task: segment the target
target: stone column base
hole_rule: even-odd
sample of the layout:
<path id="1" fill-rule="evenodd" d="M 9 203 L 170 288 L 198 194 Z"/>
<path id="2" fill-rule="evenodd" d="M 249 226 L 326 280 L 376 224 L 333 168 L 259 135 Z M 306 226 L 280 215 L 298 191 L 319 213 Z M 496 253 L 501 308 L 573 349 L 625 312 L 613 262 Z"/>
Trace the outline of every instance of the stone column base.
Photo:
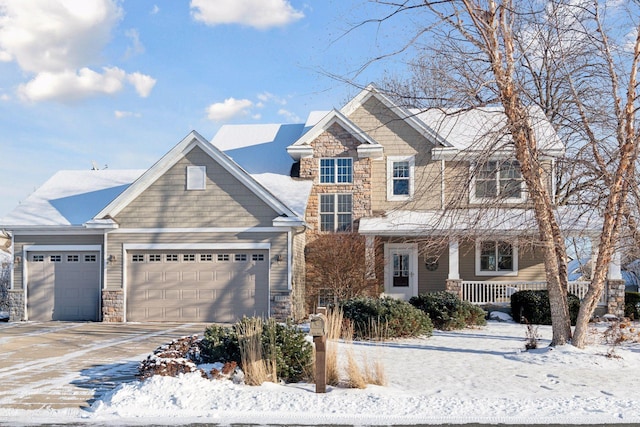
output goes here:
<path id="1" fill-rule="evenodd" d="M 456 295 L 460 298 L 462 299 L 462 280 L 460 279 L 447 279 L 445 283 L 445 290 L 452 293 Z"/>
<path id="2" fill-rule="evenodd" d="M 612 314 L 619 318 L 624 317 L 625 305 L 625 280 L 607 280 L 607 314 Z"/>
<path id="3" fill-rule="evenodd" d="M 286 321 L 287 319 L 292 317 L 292 302 L 291 295 L 287 293 L 281 293 L 277 294 L 273 294 L 271 297 L 270 317 L 274 318 L 277 321 Z"/>
<path id="4" fill-rule="evenodd" d="M 26 320 L 24 294 L 24 290 L 12 290 L 8 290 L 9 306 L 9 321 L 21 321 Z"/>
<path id="5" fill-rule="evenodd" d="M 123 290 L 102 290 L 102 321 L 111 323 L 114 322 L 124 322 L 124 294 Z"/>

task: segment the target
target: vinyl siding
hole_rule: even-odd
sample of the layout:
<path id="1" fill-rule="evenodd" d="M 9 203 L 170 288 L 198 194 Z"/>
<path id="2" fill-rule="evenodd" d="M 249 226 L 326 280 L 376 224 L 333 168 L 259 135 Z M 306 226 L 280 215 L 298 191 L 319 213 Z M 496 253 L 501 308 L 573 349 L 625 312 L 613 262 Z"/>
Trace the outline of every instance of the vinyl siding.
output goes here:
<path id="1" fill-rule="evenodd" d="M 431 157 L 431 150 L 433 146 L 429 141 L 374 97 L 372 97 L 348 117 L 365 132 L 384 147 L 384 159 L 372 161 L 372 211 L 394 209 L 406 207 L 406 209 L 438 209 L 441 205 L 441 166 L 439 161 L 433 161 Z M 387 201 L 387 156 L 415 156 L 415 157 L 414 199 L 410 201 Z"/>
<path id="2" fill-rule="evenodd" d="M 194 227 L 234 227 L 271 226 L 273 219 L 279 215 L 263 201 L 197 146 L 120 212 L 115 217 L 121 228 Z M 206 166 L 206 190 L 186 190 L 186 166 Z"/>
<path id="3" fill-rule="evenodd" d="M 519 248 L 518 255 L 518 272 L 517 276 L 477 276 L 475 273 L 475 244 L 472 242 L 467 242 L 460 245 L 460 276 L 462 280 L 473 281 L 501 281 L 505 282 L 514 281 L 546 281 L 545 276 L 544 265 L 541 251 L 533 249 L 529 247 L 523 248 Z"/>

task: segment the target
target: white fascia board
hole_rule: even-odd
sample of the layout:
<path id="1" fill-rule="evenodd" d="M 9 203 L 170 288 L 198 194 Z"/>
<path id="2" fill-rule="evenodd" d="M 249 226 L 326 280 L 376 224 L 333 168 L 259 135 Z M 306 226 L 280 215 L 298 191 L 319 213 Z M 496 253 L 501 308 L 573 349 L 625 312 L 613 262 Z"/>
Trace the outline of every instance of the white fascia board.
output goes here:
<path id="1" fill-rule="evenodd" d="M 383 146 L 379 144 L 375 144 L 369 145 L 361 144 L 363 145 L 358 146 L 357 150 L 359 158 L 371 158 L 375 160 L 379 160 L 383 158 L 384 154 L 384 150 Z"/>
<path id="2" fill-rule="evenodd" d="M 354 137 L 364 144 L 379 145 L 379 144 L 338 110 L 333 109 L 308 131 L 304 134 L 290 146 L 286 148 L 288 152 L 292 157 L 299 148 L 294 147 L 305 147 L 309 146 L 309 143 L 318 137 L 336 122 L 344 128 Z"/>
<path id="3" fill-rule="evenodd" d="M 276 217 L 273 221 L 273 226 L 276 227 L 300 227 L 305 225 L 304 221 L 298 218 L 282 217 Z"/>
<path id="4" fill-rule="evenodd" d="M 282 232 L 282 228 L 270 227 L 204 227 L 202 228 L 121 228 L 108 232 L 111 234 L 160 234 L 183 233 L 230 233 L 234 234 L 241 233 L 267 233 Z"/>
<path id="5" fill-rule="evenodd" d="M 88 229 L 115 229 L 120 226 L 114 220 L 110 219 L 93 219 L 82 225 Z"/>
<path id="6" fill-rule="evenodd" d="M 306 145 L 292 146 L 287 147 L 287 152 L 293 159 L 297 161 L 303 158 L 309 158 L 313 157 L 313 147 Z"/>
<path id="7" fill-rule="evenodd" d="M 67 227 L 61 226 L 40 226 L 38 227 L 6 227 L 6 230 L 11 231 L 14 236 L 21 235 L 97 235 L 101 235 L 105 233 L 105 229 L 89 229 L 82 226 L 71 226 Z"/>

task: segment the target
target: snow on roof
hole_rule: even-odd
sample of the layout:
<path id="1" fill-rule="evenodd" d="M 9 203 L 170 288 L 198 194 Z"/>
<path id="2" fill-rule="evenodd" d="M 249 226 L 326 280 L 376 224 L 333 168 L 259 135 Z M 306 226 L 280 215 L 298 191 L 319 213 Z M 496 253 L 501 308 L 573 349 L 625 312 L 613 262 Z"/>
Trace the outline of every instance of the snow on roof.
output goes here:
<path id="1" fill-rule="evenodd" d="M 501 234 L 526 231 L 536 232 L 538 230 L 533 209 L 513 208 L 472 208 L 468 209 L 433 210 L 423 211 L 405 211 L 401 210 L 389 212 L 383 216 L 377 217 L 361 218 L 358 231 L 362 234 L 393 235 L 441 235 L 449 233 L 464 232 L 471 230 L 478 232 L 491 232 Z M 574 233 L 582 233 L 597 232 L 601 226 L 601 219 L 596 215 L 581 212 L 574 207 L 562 206 L 556 209 L 557 218 L 563 231 L 569 234 Z"/>
<path id="2" fill-rule="evenodd" d="M 143 170 L 118 170 L 107 169 L 103 170 L 66 170 L 60 171 L 55 174 L 25 200 L 6 216 L 0 220 L 0 224 L 5 227 L 28 226 L 58 226 L 81 225 L 88 221 L 105 206 L 121 193 L 145 171 Z"/>
<path id="3" fill-rule="evenodd" d="M 424 111 L 410 110 L 428 126 L 435 130 L 446 141 L 459 150 L 481 151 L 490 148 L 494 148 L 510 144 L 511 139 L 506 132 L 506 118 L 502 107 L 485 107 L 470 110 L 448 109 L 431 109 Z M 551 152 L 562 152 L 564 147 L 552 126 L 538 107 L 531 107 L 530 112 L 539 146 L 541 150 Z"/>
<path id="4" fill-rule="evenodd" d="M 276 196 L 292 210 L 302 218 L 304 218 L 304 214 L 311 190 L 313 182 L 309 180 L 299 180 L 286 176 L 268 173 L 262 174 L 253 174 L 251 176 L 269 191 Z"/>
<path id="5" fill-rule="evenodd" d="M 293 160 L 287 153 L 286 147 L 295 141 L 301 134 L 304 128 L 304 124 L 255 124 L 251 125 L 223 125 L 210 142 L 230 157 L 250 174 L 259 173 L 272 173 L 289 176 Z"/>
<path id="6" fill-rule="evenodd" d="M 312 181 L 292 179 L 290 175 L 292 166 L 294 162 L 287 152 L 286 147 L 293 143 L 304 131 L 305 124 L 255 124 L 251 125 L 223 125 L 210 142 L 230 157 L 245 170 L 256 180 L 291 209 L 302 217 L 304 213 L 312 185 Z"/>

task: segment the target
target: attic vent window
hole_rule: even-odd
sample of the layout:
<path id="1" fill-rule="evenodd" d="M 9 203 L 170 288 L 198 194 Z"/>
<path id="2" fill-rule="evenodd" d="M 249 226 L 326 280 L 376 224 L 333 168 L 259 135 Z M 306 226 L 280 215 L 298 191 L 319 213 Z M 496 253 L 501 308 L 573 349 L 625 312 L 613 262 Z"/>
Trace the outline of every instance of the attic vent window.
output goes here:
<path id="1" fill-rule="evenodd" d="M 187 166 L 186 171 L 186 190 L 205 190 L 206 186 L 206 166 Z"/>

